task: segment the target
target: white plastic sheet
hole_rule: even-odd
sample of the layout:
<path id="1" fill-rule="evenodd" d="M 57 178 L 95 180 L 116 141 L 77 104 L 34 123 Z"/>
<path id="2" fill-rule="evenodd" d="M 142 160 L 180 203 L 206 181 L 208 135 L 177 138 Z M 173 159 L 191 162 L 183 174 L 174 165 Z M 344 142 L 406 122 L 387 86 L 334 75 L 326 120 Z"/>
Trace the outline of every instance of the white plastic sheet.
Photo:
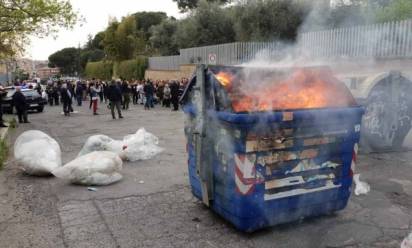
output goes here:
<path id="1" fill-rule="evenodd" d="M 119 155 L 126 160 L 130 161 L 147 160 L 152 158 L 163 151 L 163 148 L 159 147 L 159 139 L 154 135 L 148 132 L 144 128 L 140 128 L 135 134 L 125 136 L 123 140 L 123 145 L 124 143 L 125 149 Z"/>
<path id="2" fill-rule="evenodd" d="M 110 151 L 118 154 L 122 151 L 123 147 L 123 142 L 121 141 L 115 140 L 105 135 L 98 134 L 100 135 L 94 135 L 89 137 L 81 150 L 78 155 L 78 157 L 85 155 L 94 151 Z"/>
<path id="3" fill-rule="evenodd" d="M 355 195 L 360 196 L 358 195 L 367 194 L 370 190 L 370 185 L 368 183 L 360 181 L 360 174 L 355 174 L 353 178 L 353 179 L 355 183 Z"/>
<path id="4" fill-rule="evenodd" d="M 52 138 L 43 132 L 36 130 L 30 130 L 21 134 L 16 140 L 14 146 L 14 156 L 18 165 L 29 175 L 41 176 L 45 176 L 50 175 L 52 170 L 61 167 L 61 150 L 59 144 Z"/>
<path id="5" fill-rule="evenodd" d="M 148 132 L 144 128 L 140 128 L 135 134 L 127 135 L 121 140 L 115 140 L 105 135 L 96 135 L 89 137 L 78 156 L 84 155 L 94 151 L 111 151 L 119 155 L 123 160 L 134 161 L 151 159 L 158 154 L 163 151 L 163 148 L 159 147 L 159 139 L 154 135 Z"/>
<path id="6" fill-rule="evenodd" d="M 95 151 L 79 157 L 68 163 L 62 167 L 52 171 L 52 172 L 56 177 L 68 180 L 73 184 L 88 185 L 108 185 L 116 182 L 121 180 L 122 176 L 120 173 L 122 169 L 122 161 L 119 156 L 115 153 L 107 151 Z"/>
<path id="7" fill-rule="evenodd" d="M 402 241 L 401 246 L 401 248 L 412 248 L 412 232 Z"/>

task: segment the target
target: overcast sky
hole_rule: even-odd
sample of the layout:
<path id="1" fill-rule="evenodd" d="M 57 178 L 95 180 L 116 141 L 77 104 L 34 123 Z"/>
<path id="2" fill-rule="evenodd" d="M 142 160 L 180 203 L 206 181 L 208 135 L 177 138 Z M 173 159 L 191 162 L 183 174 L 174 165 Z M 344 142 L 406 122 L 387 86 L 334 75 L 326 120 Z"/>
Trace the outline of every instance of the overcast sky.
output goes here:
<path id="1" fill-rule="evenodd" d="M 49 38 L 42 39 L 34 38 L 31 39 L 31 44 L 28 48 L 24 57 L 39 60 L 47 60 L 48 56 L 56 51 L 66 47 L 77 47 L 79 43 L 83 46 L 87 39 L 88 33 L 93 35 L 100 31 L 104 30 L 108 23 L 109 17 L 116 17 L 120 20 L 122 16 L 141 11 L 161 11 L 165 12 L 170 16 L 179 17 L 179 12 L 177 8 L 177 4 L 171 0 L 70 0 L 75 10 L 77 10 L 86 20 L 82 26 L 77 26 L 72 30 L 61 30 L 58 34 L 57 39 Z"/>

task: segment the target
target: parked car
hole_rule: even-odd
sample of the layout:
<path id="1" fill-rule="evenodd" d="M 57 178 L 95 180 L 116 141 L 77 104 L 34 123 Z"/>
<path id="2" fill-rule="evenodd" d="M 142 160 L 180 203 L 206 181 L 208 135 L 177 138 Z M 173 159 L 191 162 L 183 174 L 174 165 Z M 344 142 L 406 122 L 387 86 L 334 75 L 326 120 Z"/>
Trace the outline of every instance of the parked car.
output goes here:
<path id="1" fill-rule="evenodd" d="M 44 108 L 44 107 L 47 103 L 47 100 L 42 97 L 36 90 L 32 89 L 22 89 L 21 92 L 25 95 L 28 105 L 28 110 L 34 110 L 38 112 L 43 112 Z M 12 101 L 12 97 L 16 91 L 14 87 L 8 87 L 6 88 L 7 94 L 6 98 L 4 96 L 2 107 L 3 107 L 3 111 L 6 113 L 12 114 L 13 112 L 14 107 Z"/>

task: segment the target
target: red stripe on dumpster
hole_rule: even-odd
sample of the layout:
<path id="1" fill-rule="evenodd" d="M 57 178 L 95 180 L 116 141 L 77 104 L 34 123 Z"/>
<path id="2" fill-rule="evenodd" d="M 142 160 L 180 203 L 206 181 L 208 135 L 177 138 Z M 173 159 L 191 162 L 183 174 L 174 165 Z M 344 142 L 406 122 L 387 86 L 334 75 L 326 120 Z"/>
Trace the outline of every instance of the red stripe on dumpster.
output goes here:
<path id="1" fill-rule="evenodd" d="M 249 161 L 245 155 L 241 155 L 235 154 L 235 177 L 236 189 L 240 194 L 245 195 L 251 194 L 253 192 L 255 184 L 258 184 L 264 182 L 263 178 L 257 178 L 255 164 Z"/>
<path id="2" fill-rule="evenodd" d="M 356 142 L 353 149 L 352 159 L 350 173 L 351 178 L 355 172 L 356 166 L 357 157 L 358 149 L 358 145 Z"/>

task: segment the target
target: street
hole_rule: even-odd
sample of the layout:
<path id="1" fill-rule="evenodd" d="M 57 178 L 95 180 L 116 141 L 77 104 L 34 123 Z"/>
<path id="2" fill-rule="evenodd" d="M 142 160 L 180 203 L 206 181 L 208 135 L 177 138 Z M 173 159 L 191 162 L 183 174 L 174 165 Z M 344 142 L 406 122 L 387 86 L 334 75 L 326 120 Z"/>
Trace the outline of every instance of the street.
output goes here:
<path id="1" fill-rule="evenodd" d="M 0 173 L 0 248 L 28 247 L 88 247 L 256 247 L 260 248 L 271 247 L 399 247 L 402 240 L 412 231 L 412 152 L 372 154 L 362 154 L 358 155 L 357 173 L 361 173 L 361 180 L 370 183 L 371 189 L 368 195 L 357 196 L 353 194 L 346 209 L 329 216 L 308 219 L 259 231 L 251 234 L 238 232 L 228 223 L 208 209 L 192 196 L 188 179 L 186 147 L 183 130 L 184 116 L 182 112 L 174 112 L 157 106 L 153 110 L 145 111 L 142 106 L 131 106 L 130 110 L 124 112 L 125 119 L 113 121 L 105 104 L 100 105 L 99 116 L 93 116 L 87 101 L 72 117 L 63 117 L 61 107 L 46 107 L 45 112 L 40 114 L 36 113 L 29 115 L 30 124 L 20 125 L 17 129 L 11 130 L 9 136 L 11 147 L 19 134 L 26 130 L 37 129 L 45 132 L 57 140 L 61 146 L 64 164 L 74 159 L 89 135 L 102 134 L 118 139 L 143 127 L 160 138 L 160 146 L 166 149 L 152 160 L 124 163 L 123 180 L 111 186 L 97 187 L 97 191 L 90 191 L 84 186 L 75 186 L 53 177 L 39 178 L 24 175 L 14 163 L 11 150 L 8 163 Z"/>

